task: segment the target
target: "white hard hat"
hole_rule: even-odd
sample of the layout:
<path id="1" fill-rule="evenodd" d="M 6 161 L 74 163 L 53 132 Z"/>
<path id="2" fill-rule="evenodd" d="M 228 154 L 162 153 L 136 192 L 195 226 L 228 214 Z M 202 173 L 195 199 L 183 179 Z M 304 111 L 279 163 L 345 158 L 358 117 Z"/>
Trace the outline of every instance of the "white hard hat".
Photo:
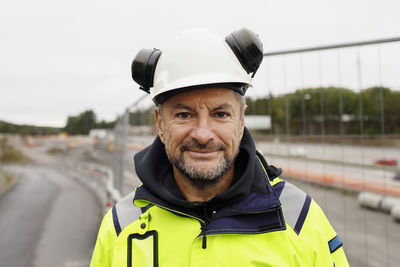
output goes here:
<path id="1" fill-rule="evenodd" d="M 181 32 L 176 40 L 166 49 L 162 51 L 155 49 L 141 49 L 132 64 L 132 77 L 137 83 L 141 85 L 140 89 L 148 92 L 156 103 L 160 103 L 166 100 L 170 96 L 182 91 L 200 87 L 221 86 L 230 88 L 237 91 L 243 95 L 248 87 L 252 85 L 251 80 L 258 68 L 263 58 L 262 49 L 262 44 L 257 35 L 246 29 L 242 29 L 227 36 L 225 40 L 205 29 L 194 29 Z"/>

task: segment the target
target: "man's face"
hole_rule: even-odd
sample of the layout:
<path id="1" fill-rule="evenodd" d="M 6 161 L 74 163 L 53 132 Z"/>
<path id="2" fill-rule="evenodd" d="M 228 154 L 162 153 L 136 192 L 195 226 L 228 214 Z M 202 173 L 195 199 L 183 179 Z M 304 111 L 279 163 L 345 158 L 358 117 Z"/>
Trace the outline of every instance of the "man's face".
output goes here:
<path id="1" fill-rule="evenodd" d="M 245 108 L 241 109 L 241 105 L 234 92 L 230 89 L 218 88 L 211 88 L 207 89 L 200 89 L 182 93 L 172 97 L 162 104 L 162 115 L 156 109 L 156 122 L 157 130 L 161 140 L 165 144 L 166 152 L 171 162 L 178 171 L 191 180 L 206 184 L 223 176 L 231 167 L 238 152 L 241 138 L 242 138 L 244 126 L 244 114 Z"/>

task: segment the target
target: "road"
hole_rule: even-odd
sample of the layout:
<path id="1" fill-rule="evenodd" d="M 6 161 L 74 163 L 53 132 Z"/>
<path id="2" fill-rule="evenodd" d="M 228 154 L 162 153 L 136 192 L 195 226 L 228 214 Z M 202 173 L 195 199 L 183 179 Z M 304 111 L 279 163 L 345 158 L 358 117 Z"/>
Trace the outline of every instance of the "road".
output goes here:
<path id="1" fill-rule="evenodd" d="M 384 158 L 393 158 L 400 161 L 400 149 L 393 147 L 369 147 L 334 144 L 321 144 L 299 143 L 269 142 L 263 141 L 257 143 L 257 148 L 271 155 L 292 156 L 303 156 L 309 159 L 342 162 L 363 165 L 372 165 L 376 160 Z"/>
<path id="2" fill-rule="evenodd" d="M 318 180 L 322 182 L 329 182 L 338 186 L 349 187 L 359 190 L 366 190 L 378 193 L 383 193 L 390 194 L 394 196 L 400 197 L 400 181 L 393 179 L 395 172 L 384 168 L 381 166 L 372 165 L 363 167 L 350 165 L 344 162 L 340 163 L 325 162 L 315 161 L 303 158 L 290 158 L 282 156 L 270 155 L 266 154 L 265 156 L 269 164 L 283 168 L 283 176 L 288 176 L 300 178 L 307 180 Z"/>
<path id="3" fill-rule="evenodd" d="M 60 170 L 53 168 L 31 165 L 29 166 L 7 166 L 7 170 L 20 174 L 19 182 L 7 193 L 0 197 L 0 227 L 2 231 L 0 241 L 0 266 L 9 267 L 59 267 L 73 267 L 88 266 L 98 229 L 101 211 L 98 201 L 92 192 L 78 182 L 67 176 Z"/>

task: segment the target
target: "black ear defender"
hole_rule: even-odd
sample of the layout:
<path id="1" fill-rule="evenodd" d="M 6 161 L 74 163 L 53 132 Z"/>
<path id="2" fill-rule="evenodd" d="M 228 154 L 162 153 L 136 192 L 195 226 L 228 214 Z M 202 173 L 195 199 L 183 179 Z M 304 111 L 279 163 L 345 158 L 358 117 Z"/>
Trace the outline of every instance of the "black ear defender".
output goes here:
<path id="1" fill-rule="evenodd" d="M 240 62 L 242 66 L 248 74 L 252 73 L 253 78 L 263 59 L 263 45 L 260 39 L 257 34 L 243 27 L 242 29 L 235 31 L 226 37 L 225 40 L 231 48 Z"/>
<path id="2" fill-rule="evenodd" d="M 140 85 L 140 89 L 149 94 L 150 87 L 153 87 L 153 82 L 155 70 L 158 61 L 161 55 L 161 50 L 155 49 L 141 49 L 136 56 L 132 63 L 131 70 L 133 80 Z"/>

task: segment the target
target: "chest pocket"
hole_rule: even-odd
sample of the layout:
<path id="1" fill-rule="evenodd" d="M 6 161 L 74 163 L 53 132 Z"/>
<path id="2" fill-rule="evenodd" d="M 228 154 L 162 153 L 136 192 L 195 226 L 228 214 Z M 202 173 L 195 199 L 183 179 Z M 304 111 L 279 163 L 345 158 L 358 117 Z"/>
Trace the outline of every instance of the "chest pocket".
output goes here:
<path id="1" fill-rule="evenodd" d="M 158 267 L 158 236 L 157 231 L 152 230 L 147 232 L 142 235 L 138 234 L 132 234 L 128 236 L 128 244 L 127 246 L 128 250 L 127 257 L 128 267 Z"/>

